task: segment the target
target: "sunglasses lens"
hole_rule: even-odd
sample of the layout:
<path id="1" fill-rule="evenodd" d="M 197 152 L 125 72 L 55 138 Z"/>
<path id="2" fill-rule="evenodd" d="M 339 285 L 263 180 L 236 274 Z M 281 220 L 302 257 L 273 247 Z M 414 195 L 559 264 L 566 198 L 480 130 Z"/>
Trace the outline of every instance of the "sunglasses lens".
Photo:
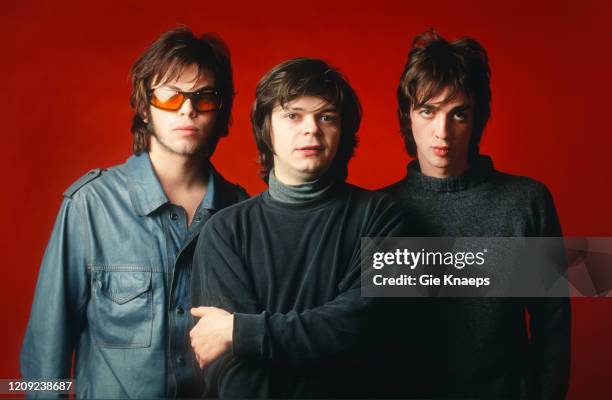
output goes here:
<path id="1" fill-rule="evenodd" d="M 205 112 L 217 110 L 220 108 L 220 97 L 213 93 L 202 93 L 194 99 L 194 103 L 195 107 L 198 111 Z"/>
<path id="2" fill-rule="evenodd" d="M 165 88 L 159 88 L 154 91 L 151 97 L 151 104 L 161 109 L 175 111 L 179 109 L 182 105 L 184 101 L 184 97 L 181 93 L 177 93 L 176 91 Z"/>
<path id="3" fill-rule="evenodd" d="M 176 111 L 180 109 L 184 103 L 185 99 L 185 95 L 175 90 L 164 87 L 153 89 L 150 100 L 150 103 L 154 106 L 161 109 L 171 111 Z M 211 91 L 201 91 L 203 92 L 187 93 L 186 94 L 195 109 L 200 112 L 206 112 L 219 110 L 221 107 L 221 99 L 217 92 Z"/>

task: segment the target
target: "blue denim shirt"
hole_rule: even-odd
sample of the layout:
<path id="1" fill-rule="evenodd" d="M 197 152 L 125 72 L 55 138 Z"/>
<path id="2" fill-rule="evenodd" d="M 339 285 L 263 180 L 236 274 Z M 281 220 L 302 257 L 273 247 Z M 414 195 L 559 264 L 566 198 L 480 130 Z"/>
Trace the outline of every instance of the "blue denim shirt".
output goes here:
<path id="1" fill-rule="evenodd" d="M 77 397 L 111 398 L 198 397 L 202 389 L 197 367 L 189 342 L 189 330 L 191 326 L 189 291 L 193 252 L 197 237 L 203 225 L 214 212 L 248 197 L 243 189 L 226 181 L 211 166 L 207 193 L 197 209 L 190 227 L 183 208 L 170 203 L 155 174 L 148 154 L 130 157 L 126 163 L 106 170 L 93 170 L 73 184 L 66 192 L 42 262 L 31 313 L 21 353 L 21 368 L 24 379 L 69 379 L 74 352 L 74 375 Z"/>

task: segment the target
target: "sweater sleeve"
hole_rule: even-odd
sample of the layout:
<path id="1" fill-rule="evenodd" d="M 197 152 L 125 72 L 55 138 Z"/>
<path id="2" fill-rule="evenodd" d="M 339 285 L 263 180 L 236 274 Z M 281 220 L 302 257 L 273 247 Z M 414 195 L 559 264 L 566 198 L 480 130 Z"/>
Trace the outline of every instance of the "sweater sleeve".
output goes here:
<path id="1" fill-rule="evenodd" d="M 527 309 L 531 317 L 530 322 L 531 339 L 530 343 L 534 390 L 533 397 L 539 399 L 558 399 L 565 398 L 567 392 L 569 379 L 571 339 L 571 311 L 569 297 L 561 298 L 546 298 L 528 299 Z M 547 237 L 561 237 L 562 235 L 559 221 L 552 197 L 549 191 L 543 186 L 543 192 L 539 197 L 537 212 L 535 216 L 537 229 L 534 236 Z"/>
<path id="2" fill-rule="evenodd" d="M 191 296 L 192 304 L 200 306 L 212 306 L 224 309 L 231 313 L 256 313 L 258 309 L 257 303 L 253 295 L 244 264 L 241 259 L 238 252 L 227 239 L 231 232 L 219 232 L 213 220 L 210 220 L 205 226 L 198 240 L 195 251 L 191 284 Z M 204 369 L 205 397 L 232 398 L 264 398 L 271 397 L 269 390 L 269 367 L 260 362 L 255 362 L 236 358 L 231 354 L 227 353 Z"/>
<path id="3" fill-rule="evenodd" d="M 355 345 L 363 338 L 366 331 L 371 327 L 374 308 L 379 306 L 376 299 L 361 297 L 361 284 L 360 243 L 357 241 L 348 272 L 340 284 L 340 292 L 337 297 L 325 304 L 302 312 L 272 313 L 265 311 L 261 313 L 242 312 L 235 314 L 234 322 L 233 353 L 236 357 L 252 360 L 261 360 L 285 363 L 294 367 L 304 367 L 312 365 L 349 350 L 357 349 Z M 366 213 L 365 224 L 360 236 L 379 237 L 400 236 L 403 228 L 401 209 L 384 196 L 383 200 Z"/>

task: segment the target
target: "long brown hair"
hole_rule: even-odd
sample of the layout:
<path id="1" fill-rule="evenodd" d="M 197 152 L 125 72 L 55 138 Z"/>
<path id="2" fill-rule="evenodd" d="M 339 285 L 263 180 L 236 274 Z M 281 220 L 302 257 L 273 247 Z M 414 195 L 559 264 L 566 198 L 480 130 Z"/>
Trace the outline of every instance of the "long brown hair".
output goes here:
<path id="1" fill-rule="evenodd" d="M 490 115 L 491 90 L 490 85 L 490 70 L 486 51 L 478 42 L 471 38 L 465 37 L 452 42 L 446 40 L 432 29 L 417 36 L 413 42 L 397 90 L 399 123 L 406 149 L 411 156 L 416 157 L 416 145 L 412 132 L 410 114 L 411 110 L 422 106 L 445 89 L 449 89 L 447 101 L 462 92 L 467 97 L 473 99 L 474 109 L 474 118 L 473 129 L 470 140 L 469 155 L 470 159 L 479 154 L 479 144 L 485 127 Z"/>
<path id="2" fill-rule="evenodd" d="M 135 62 L 130 71 L 132 90 L 130 98 L 130 103 L 134 111 L 131 129 L 133 137 L 133 152 L 137 155 L 149 150 L 149 138 L 152 132 L 150 125 L 143 118 L 149 115 L 149 103 L 148 92 L 152 86 L 172 80 L 178 77 L 187 66 L 195 65 L 200 75 L 206 70 L 213 71 L 215 79 L 215 88 L 220 92 L 222 99 L 222 106 L 218 113 L 212 138 L 208 147 L 208 156 L 212 155 L 220 137 L 227 136 L 231 117 L 231 112 L 234 95 L 234 89 L 229 51 L 225 43 L 218 37 L 209 33 L 196 37 L 191 30 L 185 27 L 181 27 L 166 32 L 147 48 Z"/>

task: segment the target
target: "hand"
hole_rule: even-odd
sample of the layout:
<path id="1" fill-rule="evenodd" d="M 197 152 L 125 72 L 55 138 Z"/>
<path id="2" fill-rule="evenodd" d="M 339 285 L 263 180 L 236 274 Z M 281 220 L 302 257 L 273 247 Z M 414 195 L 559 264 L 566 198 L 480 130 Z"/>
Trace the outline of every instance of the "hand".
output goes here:
<path id="1" fill-rule="evenodd" d="M 226 311 L 222 309 L 214 307 L 199 307 L 191 309 L 191 315 L 200 319 L 190 332 L 191 344 L 196 356 L 200 368 L 203 368 L 211 363 L 221 356 L 230 349 L 232 343 L 234 316 Z"/>

